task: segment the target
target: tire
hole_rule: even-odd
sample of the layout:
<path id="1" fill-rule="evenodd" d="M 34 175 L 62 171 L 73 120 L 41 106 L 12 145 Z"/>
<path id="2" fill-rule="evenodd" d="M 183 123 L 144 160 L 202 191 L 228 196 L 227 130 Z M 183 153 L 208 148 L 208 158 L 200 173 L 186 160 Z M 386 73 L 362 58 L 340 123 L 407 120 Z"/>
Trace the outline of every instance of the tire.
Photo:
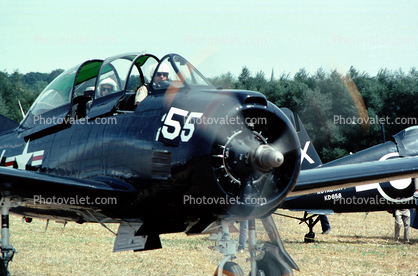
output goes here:
<path id="1" fill-rule="evenodd" d="M 306 234 L 304 238 L 304 242 L 307 243 L 311 243 L 315 242 L 315 233 L 313 232 L 309 232 L 311 233 Z"/>
<path id="2" fill-rule="evenodd" d="M 269 254 L 266 254 L 261 260 L 257 261 L 257 275 L 264 276 L 275 276 L 282 275 L 282 272 L 278 263 L 274 258 L 274 257 Z"/>
<path id="3" fill-rule="evenodd" d="M 4 263 L 3 259 L 0 258 L 0 276 L 8 276 L 8 273 Z"/>
<path id="4" fill-rule="evenodd" d="M 226 275 L 231 276 L 244 276 L 244 273 L 242 269 L 237 263 L 233 262 L 226 262 L 223 268 L 223 272 L 224 271 Z M 214 276 L 217 276 L 218 274 L 218 267 L 215 272 Z M 218 275 L 221 276 L 223 275 Z"/>

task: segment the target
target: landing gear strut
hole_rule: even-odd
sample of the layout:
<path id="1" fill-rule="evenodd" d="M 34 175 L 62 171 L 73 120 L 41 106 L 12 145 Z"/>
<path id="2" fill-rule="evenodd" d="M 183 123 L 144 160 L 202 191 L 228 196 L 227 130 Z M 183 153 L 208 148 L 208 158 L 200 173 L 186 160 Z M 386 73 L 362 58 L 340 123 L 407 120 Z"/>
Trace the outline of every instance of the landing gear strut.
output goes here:
<path id="1" fill-rule="evenodd" d="M 308 213 L 306 212 L 305 211 L 304 217 L 304 221 L 307 225 L 309 229 L 309 232 L 305 235 L 304 240 L 305 243 L 314 243 L 315 241 L 315 234 L 313 231 L 314 226 L 319 222 L 320 218 L 318 215 L 314 221 L 314 217 L 317 215 L 312 215 L 308 217 Z"/>
<path id="2" fill-rule="evenodd" d="M 9 234 L 9 210 L 12 206 L 12 203 L 9 197 L 4 197 L 1 206 L 1 225 L 2 223 L 1 230 L 1 249 L 2 257 L 0 261 L 0 275 L 5 276 L 9 275 L 8 269 L 8 265 L 10 261 L 12 261 L 15 251 L 14 247 L 10 245 L 9 240 L 10 235 Z"/>
<path id="3" fill-rule="evenodd" d="M 293 275 L 293 269 L 299 270 L 299 268 L 286 251 L 281 240 L 272 217 L 270 215 L 269 217 L 261 219 L 261 221 L 270 239 L 270 241 L 261 246 L 256 240 L 255 219 L 248 220 L 248 241 L 250 254 L 250 258 L 246 258 L 251 264 L 251 269 L 250 276 L 254 276 L 263 275 L 267 276 L 288 275 Z M 221 230 L 217 234 L 213 234 L 208 238 L 217 242 L 214 248 L 225 255 L 225 257 L 221 262 L 215 274 L 220 276 L 224 270 L 234 274 L 231 275 L 245 275 L 239 265 L 230 261 L 236 257 L 236 251 L 237 241 L 230 238 L 229 227 L 229 221 L 223 220 L 219 222 Z"/>
<path id="4" fill-rule="evenodd" d="M 221 253 L 225 255 L 225 256 L 220 263 L 217 270 L 214 274 L 220 276 L 224 275 L 223 273 L 224 269 L 229 272 L 233 273 L 233 275 L 244 275 L 242 270 L 240 266 L 233 262 L 229 262 L 236 257 L 236 248 L 237 242 L 233 239 L 231 239 L 230 234 L 229 227 L 230 223 L 226 220 L 220 220 L 220 230 L 218 233 L 210 235 L 209 239 L 216 242 L 214 248 Z"/>
<path id="5" fill-rule="evenodd" d="M 307 243 L 311 243 L 315 242 L 315 234 L 313 230 L 314 226 L 319 222 L 321 218 L 320 215 L 315 214 L 311 215 L 309 215 L 305 210 L 304 215 L 304 217 L 302 218 L 295 217 L 282 214 L 278 213 L 274 213 L 274 214 L 279 215 L 285 217 L 293 218 L 299 220 L 300 222 L 299 224 L 305 223 L 308 227 L 309 228 L 309 232 L 304 236 L 304 242 Z"/>

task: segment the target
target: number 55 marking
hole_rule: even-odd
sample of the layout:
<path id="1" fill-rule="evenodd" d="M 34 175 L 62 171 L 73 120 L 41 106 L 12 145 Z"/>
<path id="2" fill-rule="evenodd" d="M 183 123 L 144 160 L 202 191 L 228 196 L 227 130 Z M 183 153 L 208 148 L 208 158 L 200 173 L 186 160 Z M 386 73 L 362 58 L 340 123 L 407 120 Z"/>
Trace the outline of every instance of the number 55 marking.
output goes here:
<path id="1" fill-rule="evenodd" d="M 174 140 L 180 136 L 181 142 L 188 142 L 193 135 L 195 128 L 192 118 L 198 118 L 202 117 L 203 113 L 197 112 L 191 112 L 189 115 L 189 111 L 185 110 L 179 108 L 171 107 L 168 113 L 162 117 L 162 121 L 164 121 L 163 125 L 161 129 L 161 133 L 164 138 L 170 140 Z M 182 126 L 181 122 L 177 119 L 179 116 L 183 118 L 184 125 Z M 156 139 L 158 142 L 159 136 L 159 131 L 158 131 Z M 176 117 L 175 115 L 180 115 Z"/>

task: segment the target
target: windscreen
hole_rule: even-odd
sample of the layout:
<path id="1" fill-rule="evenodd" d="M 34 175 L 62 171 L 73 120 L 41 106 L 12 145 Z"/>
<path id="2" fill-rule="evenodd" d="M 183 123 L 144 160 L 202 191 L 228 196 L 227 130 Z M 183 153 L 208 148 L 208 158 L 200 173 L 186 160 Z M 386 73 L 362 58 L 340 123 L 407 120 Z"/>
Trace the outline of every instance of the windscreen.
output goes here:
<path id="1" fill-rule="evenodd" d="M 76 74 L 79 65 L 64 72 L 50 83 L 43 91 L 38 97 L 36 101 L 32 105 L 28 113 L 36 116 L 44 113 L 63 105 L 70 103 L 71 99 L 71 92 Z"/>
<path id="2" fill-rule="evenodd" d="M 173 54 L 172 55 L 168 55 L 162 59 L 160 63 L 154 68 L 153 84 L 153 88 L 157 90 L 160 89 L 164 89 L 170 86 L 171 87 L 179 88 L 197 86 L 209 87 L 214 88 L 199 71 L 192 65 L 180 56 Z"/>

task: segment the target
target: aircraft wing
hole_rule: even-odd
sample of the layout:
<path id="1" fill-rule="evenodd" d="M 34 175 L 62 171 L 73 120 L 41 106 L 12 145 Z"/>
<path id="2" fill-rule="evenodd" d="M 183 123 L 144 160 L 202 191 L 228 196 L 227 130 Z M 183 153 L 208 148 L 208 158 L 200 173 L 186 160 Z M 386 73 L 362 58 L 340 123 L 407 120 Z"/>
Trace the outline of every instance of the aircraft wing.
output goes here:
<path id="1" fill-rule="evenodd" d="M 414 157 L 409 157 L 362 163 L 320 168 L 322 167 L 301 171 L 296 186 L 288 196 L 293 196 L 309 194 L 324 191 L 343 188 L 347 188 L 365 184 L 380 183 L 398 179 L 411 178 L 418 177 L 418 156 Z"/>
<path id="2" fill-rule="evenodd" d="M 62 198 L 62 204 L 66 198 L 75 198 L 79 199 L 84 198 L 84 201 L 76 201 L 74 207 L 78 206 L 87 207 L 94 207 L 95 198 L 104 197 L 126 198 L 133 195 L 136 191 L 132 186 L 125 182 L 105 179 L 106 178 L 92 180 L 86 179 L 81 179 L 59 176 L 43 174 L 43 173 L 0 167 L 0 188 L 4 192 L 3 196 L 18 196 L 21 200 L 31 204 L 36 204 L 35 200 L 41 198 L 53 200 L 53 198 L 57 199 Z"/>

